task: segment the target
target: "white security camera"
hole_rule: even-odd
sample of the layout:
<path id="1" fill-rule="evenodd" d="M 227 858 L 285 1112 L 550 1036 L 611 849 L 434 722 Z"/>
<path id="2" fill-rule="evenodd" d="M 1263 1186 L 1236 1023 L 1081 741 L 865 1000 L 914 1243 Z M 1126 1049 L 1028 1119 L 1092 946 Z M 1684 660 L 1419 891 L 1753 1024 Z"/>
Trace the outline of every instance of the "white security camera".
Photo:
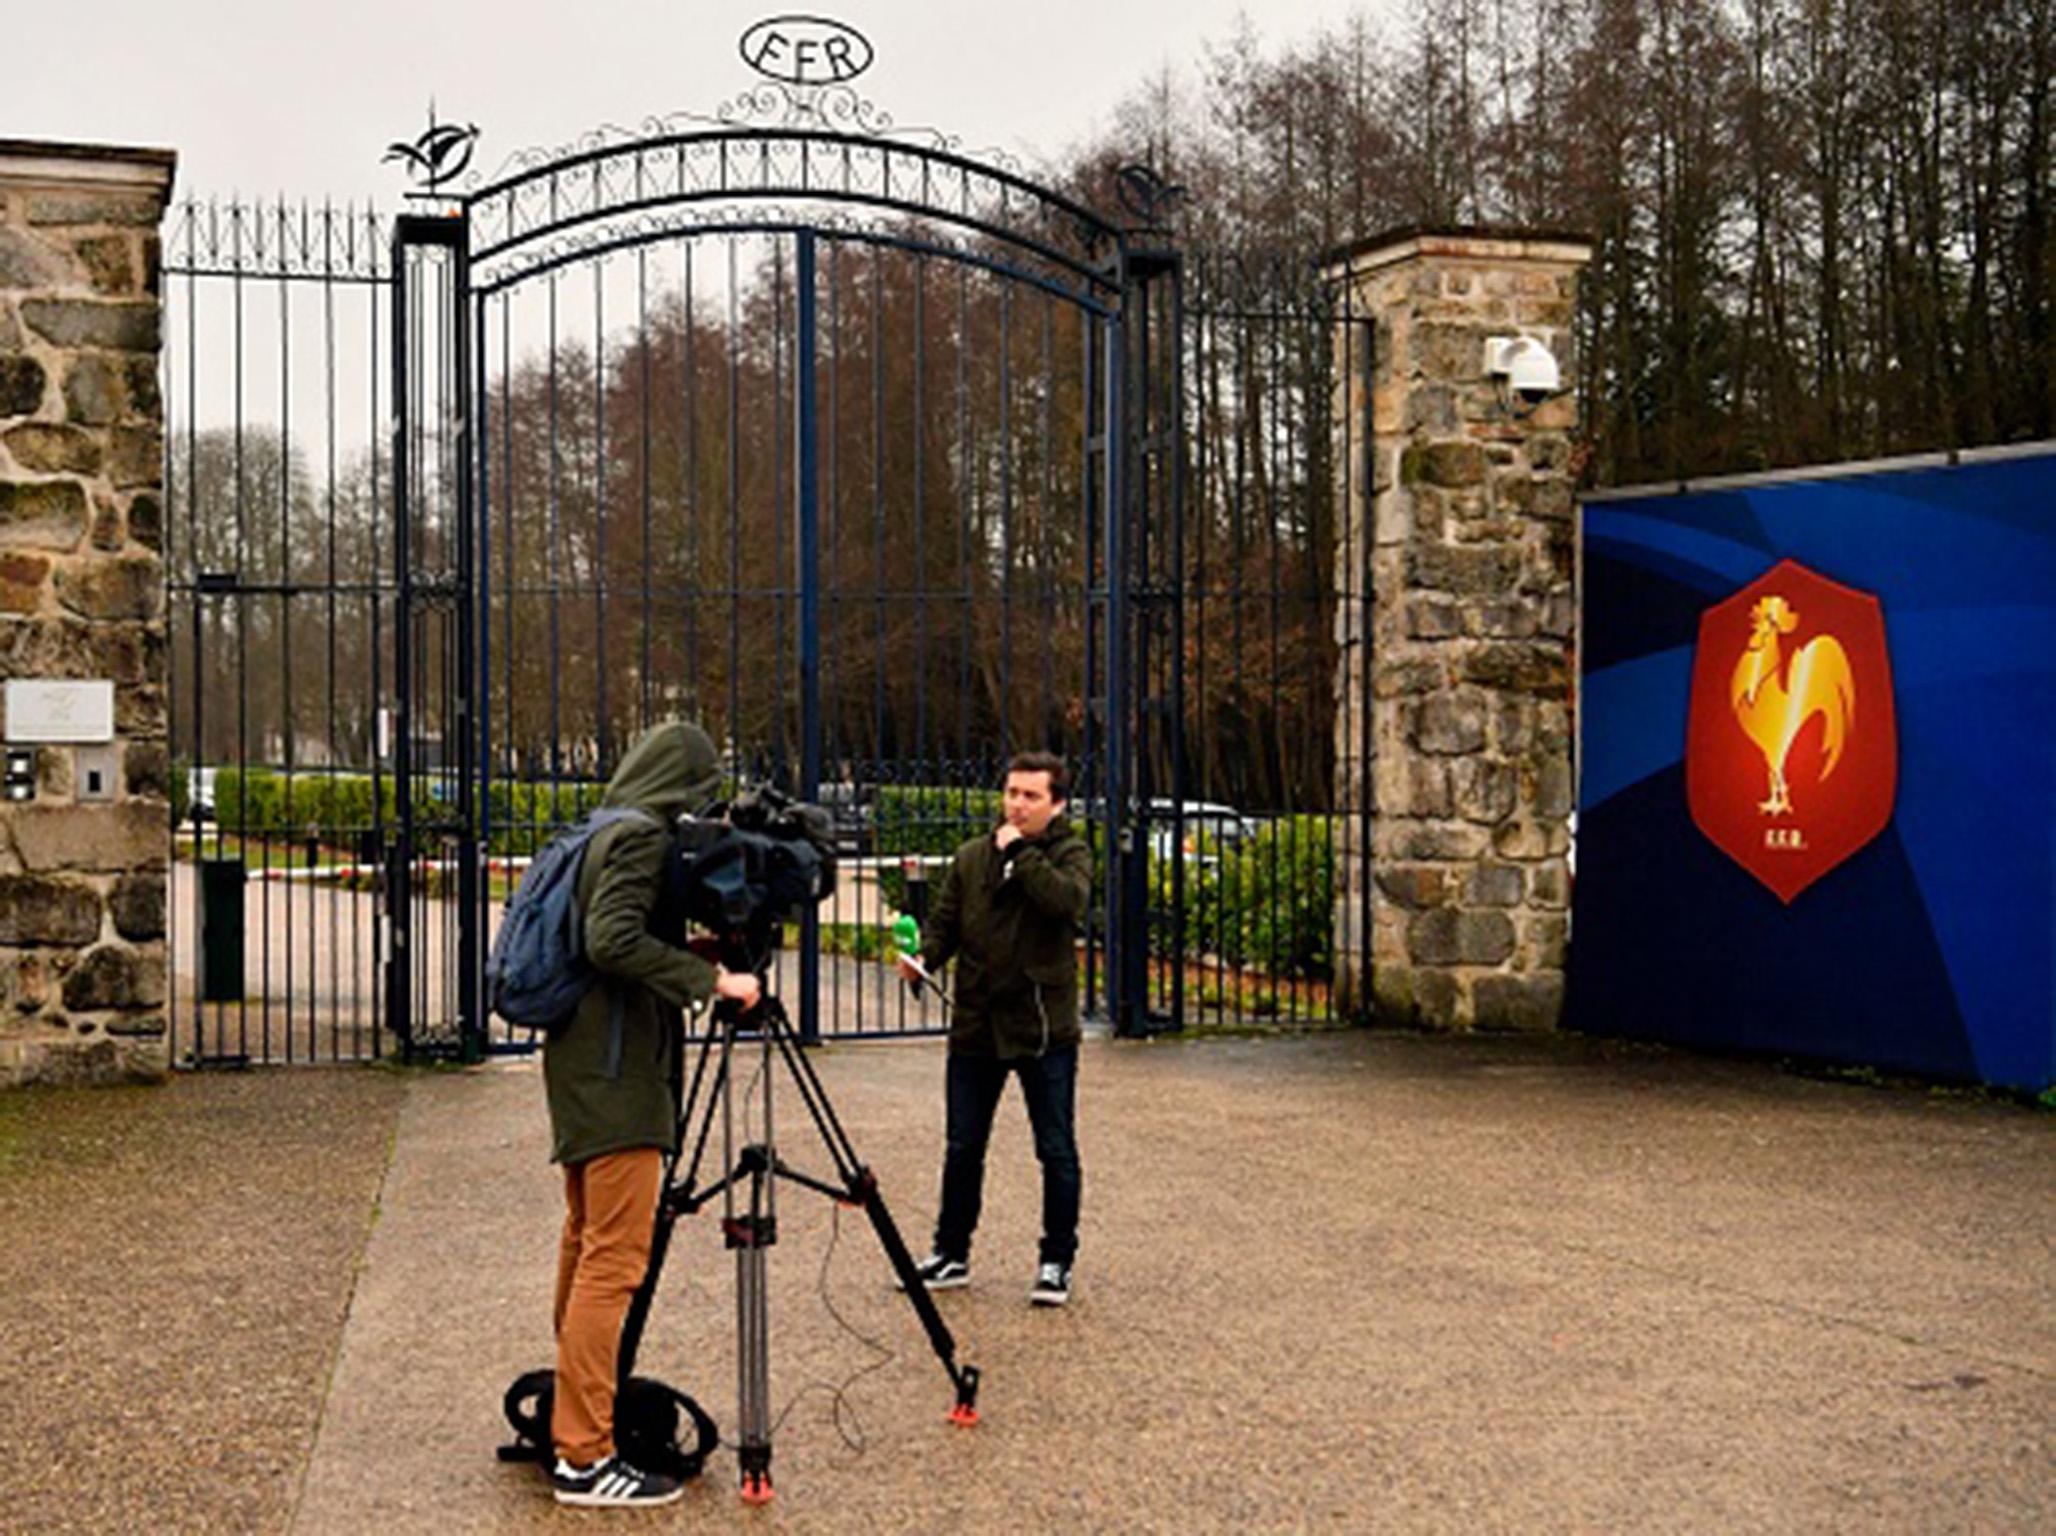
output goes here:
<path id="1" fill-rule="evenodd" d="M 1561 390 L 1561 375 L 1557 360 L 1543 342 L 1531 336 L 1491 337 L 1485 343 L 1484 372 L 1495 381 L 1506 398 L 1525 410 L 1532 410 Z"/>

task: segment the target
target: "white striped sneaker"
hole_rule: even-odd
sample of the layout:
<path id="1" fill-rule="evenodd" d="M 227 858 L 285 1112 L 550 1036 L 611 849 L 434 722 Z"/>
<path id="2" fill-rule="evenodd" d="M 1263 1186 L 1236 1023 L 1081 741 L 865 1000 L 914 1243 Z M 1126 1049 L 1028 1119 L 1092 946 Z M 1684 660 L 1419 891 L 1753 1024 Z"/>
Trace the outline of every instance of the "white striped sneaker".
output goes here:
<path id="1" fill-rule="evenodd" d="M 554 1465 L 551 1477 L 557 1503 L 585 1507 L 641 1507 L 668 1504 L 682 1497 L 683 1483 L 678 1479 L 638 1470 L 617 1454 L 581 1469 L 559 1456 Z"/>

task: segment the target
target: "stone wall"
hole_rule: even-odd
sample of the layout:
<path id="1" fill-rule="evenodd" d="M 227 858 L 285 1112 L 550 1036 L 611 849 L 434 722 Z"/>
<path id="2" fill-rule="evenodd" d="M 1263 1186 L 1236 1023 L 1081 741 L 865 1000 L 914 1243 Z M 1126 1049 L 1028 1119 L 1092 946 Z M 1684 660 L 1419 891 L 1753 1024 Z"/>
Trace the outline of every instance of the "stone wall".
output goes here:
<path id="1" fill-rule="evenodd" d="M 166 707 L 158 226 L 170 191 L 172 153 L 0 140 L 0 678 L 110 679 L 115 683 L 116 778 L 111 801 L 78 803 L 71 746 L 38 746 L 34 800 L 0 805 L 0 1083 L 162 1076 L 165 1069 L 166 929 L 169 769 Z"/>
<path id="2" fill-rule="evenodd" d="M 1516 234 L 1422 232 L 1369 241 L 1332 258 L 1330 278 L 1352 285 L 1354 313 L 1373 317 L 1376 333 L 1372 378 L 1338 378 L 1337 445 L 1369 473 L 1348 475 L 1350 535 L 1342 547 L 1361 549 L 1366 519 L 1371 527 L 1372 592 L 1367 637 L 1362 613 L 1342 616 L 1337 761 L 1360 776 L 1362 709 L 1371 711 L 1370 849 L 1340 848 L 1341 909 L 1356 913 L 1364 881 L 1371 881 L 1373 1006 L 1380 1017 L 1446 1027 L 1553 1027 L 1560 1012 L 1568 925 L 1572 751 L 1570 707 L 1575 606 L 1574 397 L 1568 388 L 1530 410 L 1485 376 L 1486 339 L 1523 334 L 1545 341 L 1571 381 L 1575 283 L 1591 247 L 1574 239 Z M 1345 783 L 1338 804 L 1364 804 L 1360 783 Z M 1341 990 L 1357 996 L 1364 979 L 1346 975 Z"/>

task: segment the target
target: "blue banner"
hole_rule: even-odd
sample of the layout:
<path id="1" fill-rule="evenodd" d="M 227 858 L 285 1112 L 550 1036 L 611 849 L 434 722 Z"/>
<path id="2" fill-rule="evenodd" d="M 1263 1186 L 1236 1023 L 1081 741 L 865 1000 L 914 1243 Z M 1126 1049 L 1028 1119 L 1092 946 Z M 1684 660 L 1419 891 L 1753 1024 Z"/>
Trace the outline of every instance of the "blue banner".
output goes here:
<path id="1" fill-rule="evenodd" d="M 2056 1076 L 2056 451 L 2029 455 L 1595 501 L 1584 508 L 1584 624 L 1581 655 L 1581 786 L 1567 1023 L 1591 1032 L 1823 1059 L 2040 1090 Z M 1866 785 L 1890 801 L 1881 828 L 1788 897 L 1779 894 L 1775 860 L 1807 839 L 1795 815 Z M 1875 642 L 1807 633 L 1832 586 L 1877 599 L 1886 658 L 1846 660 L 1843 648 Z M 1748 801 L 1735 824 L 1768 851 L 1703 832 L 1716 747 Z M 1896 792 L 1860 758 L 1895 750 Z M 1896 743 L 1878 740 L 1895 715 Z"/>

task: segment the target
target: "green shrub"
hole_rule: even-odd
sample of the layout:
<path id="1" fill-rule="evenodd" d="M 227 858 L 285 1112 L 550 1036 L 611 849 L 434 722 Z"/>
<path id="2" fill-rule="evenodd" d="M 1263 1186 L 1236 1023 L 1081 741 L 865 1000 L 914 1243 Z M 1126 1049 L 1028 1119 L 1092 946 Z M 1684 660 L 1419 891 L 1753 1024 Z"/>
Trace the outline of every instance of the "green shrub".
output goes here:
<path id="1" fill-rule="evenodd" d="M 878 855 L 897 858 L 912 855 L 947 856 L 972 836 L 996 826 L 1002 815 L 1003 800 L 999 790 L 944 786 L 888 785 L 878 787 L 873 806 L 873 848 Z M 902 870 L 888 866 L 879 871 L 880 888 L 886 900 L 898 911 L 905 907 L 905 879 Z M 931 872 L 931 880 L 939 878 L 939 870 Z"/>
<path id="2" fill-rule="evenodd" d="M 1230 965 L 1280 976 L 1326 979 L 1331 975 L 1334 874 L 1331 826 L 1326 816 L 1296 816 L 1273 821 L 1233 847 L 1224 847 L 1203 832 L 1183 867 L 1183 921 L 1161 925 L 1153 932 L 1152 947 L 1161 958 L 1216 956 Z M 1173 861 L 1152 858 L 1150 873 L 1153 906 L 1170 911 L 1176 891 Z"/>

